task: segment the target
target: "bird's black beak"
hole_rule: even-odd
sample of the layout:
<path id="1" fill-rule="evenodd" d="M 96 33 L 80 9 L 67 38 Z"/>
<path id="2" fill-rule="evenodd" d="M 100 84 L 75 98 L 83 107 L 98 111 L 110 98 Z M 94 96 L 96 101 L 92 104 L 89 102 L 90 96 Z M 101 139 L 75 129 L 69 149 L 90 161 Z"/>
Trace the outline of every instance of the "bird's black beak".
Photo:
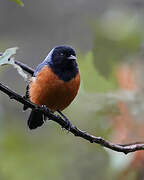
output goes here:
<path id="1" fill-rule="evenodd" d="M 71 55 L 66 59 L 71 60 L 76 60 L 77 59 L 76 56 L 72 55 Z"/>

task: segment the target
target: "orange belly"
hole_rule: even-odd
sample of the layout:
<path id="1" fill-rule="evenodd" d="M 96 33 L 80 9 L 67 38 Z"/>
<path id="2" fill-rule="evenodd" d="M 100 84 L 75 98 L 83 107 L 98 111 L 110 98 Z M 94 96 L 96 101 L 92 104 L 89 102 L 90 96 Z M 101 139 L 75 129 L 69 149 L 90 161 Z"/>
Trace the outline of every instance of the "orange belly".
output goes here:
<path id="1" fill-rule="evenodd" d="M 73 100 L 77 94 L 80 84 L 80 76 L 79 72 L 78 75 L 74 78 L 68 82 L 64 82 L 63 80 L 59 80 L 58 78 L 52 71 L 48 66 L 45 66 L 38 75 L 34 78 L 32 78 L 32 82 L 30 84 L 29 92 L 30 100 L 34 103 L 38 105 L 46 105 L 50 110 L 54 111 L 58 110 L 62 110 L 66 108 Z"/>

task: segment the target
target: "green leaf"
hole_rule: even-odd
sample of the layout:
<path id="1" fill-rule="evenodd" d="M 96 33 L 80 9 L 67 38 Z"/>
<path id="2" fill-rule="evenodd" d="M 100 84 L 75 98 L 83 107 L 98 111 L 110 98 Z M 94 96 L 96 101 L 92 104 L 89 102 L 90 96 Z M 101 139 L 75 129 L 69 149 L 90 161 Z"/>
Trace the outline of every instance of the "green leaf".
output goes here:
<path id="1" fill-rule="evenodd" d="M 14 48 L 10 48 L 6 50 L 5 51 L 0 57 L 0 66 L 3 65 L 10 64 L 11 62 L 12 61 L 8 58 L 12 58 L 10 57 L 13 56 L 15 53 L 16 55 L 16 49 L 17 51 L 18 47 L 12 47 Z"/>
<path id="2" fill-rule="evenodd" d="M 80 69 L 82 78 L 83 80 L 84 85 L 84 89 L 86 89 L 86 91 L 93 92 L 108 92 L 115 89 L 116 88 L 116 84 L 115 82 L 112 78 L 106 79 L 98 72 L 95 68 L 93 64 L 93 54 L 94 53 L 90 52 L 85 55 L 86 56 L 82 56 L 78 59 L 80 59 L 79 64 Z"/>
<path id="3" fill-rule="evenodd" d="M 19 6 L 23 7 L 24 5 L 24 3 L 20 0 L 11 0 L 13 1 L 19 5 Z"/>
<path id="4" fill-rule="evenodd" d="M 24 72 L 20 66 L 15 63 L 14 58 L 10 57 L 13 56 L 15 53 L 16 55 L 16 49 L 17 51 L 18 47 L 13 47 L 15 48 L 10 48 L 5 50 L 5 51 L 0 57 L 0 66 L 7 65 L 8 65 L 8 64 L 13 66 L 13 67 L 17 69 L 18 73 L 25 79 L 23 80 L 27 80 L 28 77 L 26 73 L 24 73 Z"/>

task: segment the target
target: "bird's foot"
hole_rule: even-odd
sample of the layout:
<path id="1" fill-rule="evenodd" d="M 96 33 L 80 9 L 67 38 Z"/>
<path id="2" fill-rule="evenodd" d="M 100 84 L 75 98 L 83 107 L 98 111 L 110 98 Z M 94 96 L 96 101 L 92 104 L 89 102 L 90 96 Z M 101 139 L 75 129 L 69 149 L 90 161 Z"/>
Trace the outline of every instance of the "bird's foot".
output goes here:
<path id="1" fill-rule="evenodd" d="M 28 106 L 26 105 L 23 106 L 23 111 L 27 110 L 28 108 Z M 25 94 L 24 96 L 21 96 L 25 99 L 28 100 L 28 99 Z"/>
<path id="2" fill-rule="evenodd" d="M 47 111 L 49 111 L 49 110 L 46 105 L 42 105 L 42 108 Z M 43 119 L 45 122 L 48 118 L 44 113 L 43 115 Z"/>
<path id="3" fill-rule="evenodd" d="M 69 133 L 70 130 L 73 126 L 71 122 L 69 120 L 61 111 L 57 110 L 58 113 L 63 117 L 67 124 L 65 125 L 64 129 L 68 130 Z M 63 128 L 62 127 L 62 129 L 63 129 Z"/>

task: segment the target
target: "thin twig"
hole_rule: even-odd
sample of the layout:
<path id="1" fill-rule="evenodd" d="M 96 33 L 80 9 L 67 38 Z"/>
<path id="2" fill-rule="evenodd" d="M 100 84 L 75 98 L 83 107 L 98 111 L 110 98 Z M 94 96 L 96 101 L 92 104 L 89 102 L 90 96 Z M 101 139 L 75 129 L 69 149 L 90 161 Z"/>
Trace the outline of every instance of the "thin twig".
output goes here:
<path id="1" fill-rule="evenodd" d="M 27 65 L 20 62 L 16 60 L 15 59 L 15 64 L 19 65 L 22 69 L 32 75 L 33 75 L 34 71 L 33 69 L 27 66 Z"/>
<path id="2" fill-rule="evenodd" d="M 98 137 L 91 135 L 90 134 L 86 132 L 81 130 L 74 126 L 72 126 L 69 131 L 76 136 L 84 139 L 87 140 L 92 143 L 96 143 L 102 146 L 118 152 L 122 152 L 125 154 L 129 154 L 127 153 L 134 152 L 140 150 L 144 150 L 144 143 L 136 143 L 138 142 L 131 144 L 115 144 L 103 139 L 102 137 Z M 67 122 L 63 120 L 60 116 L 58 116 L 51 112 L 47 109 L 36 105 L 31 102 L 15 92 L 6 86 L 1 83 L 0 84 L 0 90 L 6 94 L 11 98 L 32 109 L 36 109 L 40 111 L 47 116 L 50 120 L 54 121 L 60 125 L 64 128 L 67 129 Z M 21 68 L 32 75 L 34 71 L 26 65 L 18 61 L 16 61 L 17 64 L 21 66 Z"/>

